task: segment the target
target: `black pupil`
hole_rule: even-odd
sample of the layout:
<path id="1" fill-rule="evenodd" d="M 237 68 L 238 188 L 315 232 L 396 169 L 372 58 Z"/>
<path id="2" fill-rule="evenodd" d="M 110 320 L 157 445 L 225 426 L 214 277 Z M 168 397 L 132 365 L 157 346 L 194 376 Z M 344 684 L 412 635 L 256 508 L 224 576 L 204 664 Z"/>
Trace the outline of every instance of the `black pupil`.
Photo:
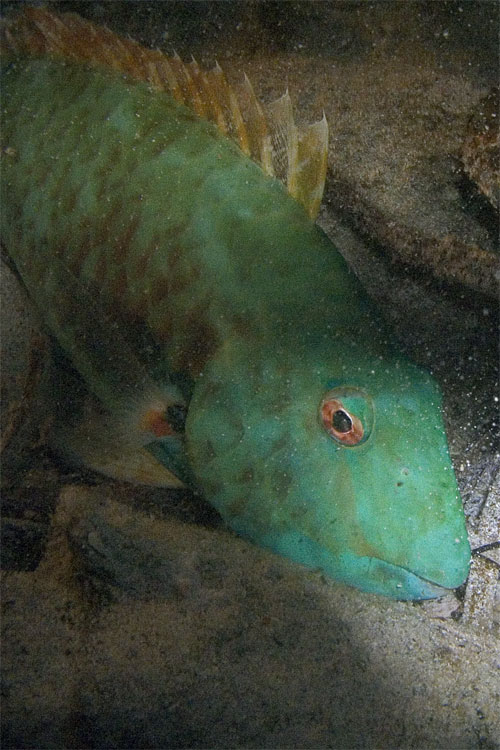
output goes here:
<path id="1" fill-rule="evenodd" d="M 175 432 L 181 432 L 184 430 L 187 413 L 186 407 L 182 404 L 173 404 L 168 406 L 166 412 L 167 420 L 170 425 Z"/>
<path id="2" fill-rule="evenodd" d="M 340 409 L 333 414 L 332 421 L 332 426 L 336 431 L 341 433 L 345 433 L 349 432 L 352 428 L 352 421 L 348 414 L 344 410 Z"/>

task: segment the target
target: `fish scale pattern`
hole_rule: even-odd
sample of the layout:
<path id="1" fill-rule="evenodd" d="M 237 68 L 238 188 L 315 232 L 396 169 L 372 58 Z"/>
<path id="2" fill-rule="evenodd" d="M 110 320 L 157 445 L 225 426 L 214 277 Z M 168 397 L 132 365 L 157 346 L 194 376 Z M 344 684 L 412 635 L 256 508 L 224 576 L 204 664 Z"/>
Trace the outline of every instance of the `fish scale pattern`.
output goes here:
<path id="1" fill-rule="evenodd" d="M 321 237 L 300 206 L 290 198 L 277 180 L 268 177 L 213 127 L 164 94 L 153 93 L 143 84 L 125 84 L 107 73 L 37 60 L 15 64 L 4 76 L 7 106 L 3 138 L 4 148 L 14 156 L 4 158 L 5 231 L 19 266 L 39 264 L 42 276 L 53 254 L 63 258 L 69 269 L 100 291 L 109 307 L 115 300 L 132 320 L 145 320 L 156 339 L 169 345 L 170 368 L 197 374 L 217 344 L 238 329 L 248 331 L 272 327 L 273 319 L 290 328 L 302 317 L 297 288 L 326 275 L 333 262 L 345 269 L 341 259 L 332 259 L 326 242 L 319 266 L 300 278 L 292 258 Z M 48 289 L 36 282 L 36 295 L 42 307 L 60 283 L 51 271 Z M 343 308 L 344 287 L 335 302 L 335 317 L 355 324 L 351 311 Z M 325 281 L 322 300 L 332 299 L 332 289 Z M 15 129 L 9 131 L 9 111 L 16 111 Z M 317 323 L 324 331 L 324 315 L 317 315 Z M 282 240 L 285 226 L 289 237 L 288 247 Z M 263 217 L 271 219 L 262 233 Z"/>

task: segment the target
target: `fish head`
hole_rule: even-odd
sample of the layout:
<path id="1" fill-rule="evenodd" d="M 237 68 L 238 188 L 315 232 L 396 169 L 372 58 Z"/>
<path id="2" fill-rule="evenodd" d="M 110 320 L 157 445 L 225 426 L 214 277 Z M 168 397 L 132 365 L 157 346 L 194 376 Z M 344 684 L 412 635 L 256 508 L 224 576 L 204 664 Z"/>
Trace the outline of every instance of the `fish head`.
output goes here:
<path id="1" fill-rule="evenodd" d="M 468 575 L 470 553 L 461 501 L 448 450 L 441 409 L 441 394 L 435 379 L 397 353 L 375 358 L 350 345 L 344 349 L 338 344 L 330 364 L 319 357 L 300 357 L 298 362 L 270 355 L 252 365 L 233 353 L 214 362 L 197 385 L 188 416 L 187 437 L 193 467 L 202 488 L 230 526 L 240 534 L 306 566 L 320 569 L 332 578 L 366 591 L 401 599 L 417 600 L 438 597 L 462 584 Z M 342 362 L 356 361 L 355 368 L 344 368 Z"/>

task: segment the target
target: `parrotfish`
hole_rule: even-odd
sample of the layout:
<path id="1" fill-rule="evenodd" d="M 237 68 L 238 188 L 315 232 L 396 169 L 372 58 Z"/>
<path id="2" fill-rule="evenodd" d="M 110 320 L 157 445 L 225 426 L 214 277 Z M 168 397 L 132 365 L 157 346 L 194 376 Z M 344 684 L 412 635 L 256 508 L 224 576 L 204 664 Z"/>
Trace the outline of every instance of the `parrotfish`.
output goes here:
<path id="1" fill-rule="evenodd" d="M 65 446 L 88 465 L 113 476 L 168 486 L 187 485 L 202 493 L 232 529 L 244 537 L 345 584 L 397 599 L 432 599 L 462 584 L 468 575 L 470 552 L 461 502 L 447 446 L 440 390 L 433 377 L 403 355 L 341 253 L 314 222 L 326 173 L 327 127 L 324 119 L 301 132 L 294 124 L 288 93 L 265 110 L 247 79 L 238 95 L 218 66 L 209 72 L 123 38 L 70 14 L 57 15 L 40 8 L 27 10 L 3 25 L 2 240 L 44 321 L 85 382 L 92 399 L 86 418 L 65 435 Z"/>

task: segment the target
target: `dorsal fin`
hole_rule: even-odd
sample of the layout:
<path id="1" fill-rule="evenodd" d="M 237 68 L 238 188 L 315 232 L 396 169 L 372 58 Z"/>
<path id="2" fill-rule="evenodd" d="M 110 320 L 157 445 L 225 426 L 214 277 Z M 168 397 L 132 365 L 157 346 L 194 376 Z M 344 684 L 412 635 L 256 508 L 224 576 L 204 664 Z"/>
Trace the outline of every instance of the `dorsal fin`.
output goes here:
<path id="1" fill-rule="evenodd" d="M 301 131 L 295 125 L 289 93 L 269 105 L 263 107 L 256 96 L 246 75 L 241 88 L 232 88 L 218 64 L 212 71 L 202 71 L 195 60 L 186 64 L 177 55 L 169 57 L 159 51 L 145 48 L 133 40 L 121 37 L 105 27 L 100 27 L 72 13 L 57 14 L 43 7 L 32 7 L 26 9 L 15 18 L 1 21 L 0 49 L 8 55 L 59 56 L 70 60 L 110 67 L 135 79 L 146 82 L 155 89 L 168 92 L 178 101 L 189 107 L 199 116 L 214 122 L 222 133 L 234 139 L 244 153 L 258 163 L 267 175 L 274 175 L 284 182 L 290 194 L 300 202 L 313 219 L 317 215 L 323 191 L 327 168 L 328 128 L 325 118 Z"/>

